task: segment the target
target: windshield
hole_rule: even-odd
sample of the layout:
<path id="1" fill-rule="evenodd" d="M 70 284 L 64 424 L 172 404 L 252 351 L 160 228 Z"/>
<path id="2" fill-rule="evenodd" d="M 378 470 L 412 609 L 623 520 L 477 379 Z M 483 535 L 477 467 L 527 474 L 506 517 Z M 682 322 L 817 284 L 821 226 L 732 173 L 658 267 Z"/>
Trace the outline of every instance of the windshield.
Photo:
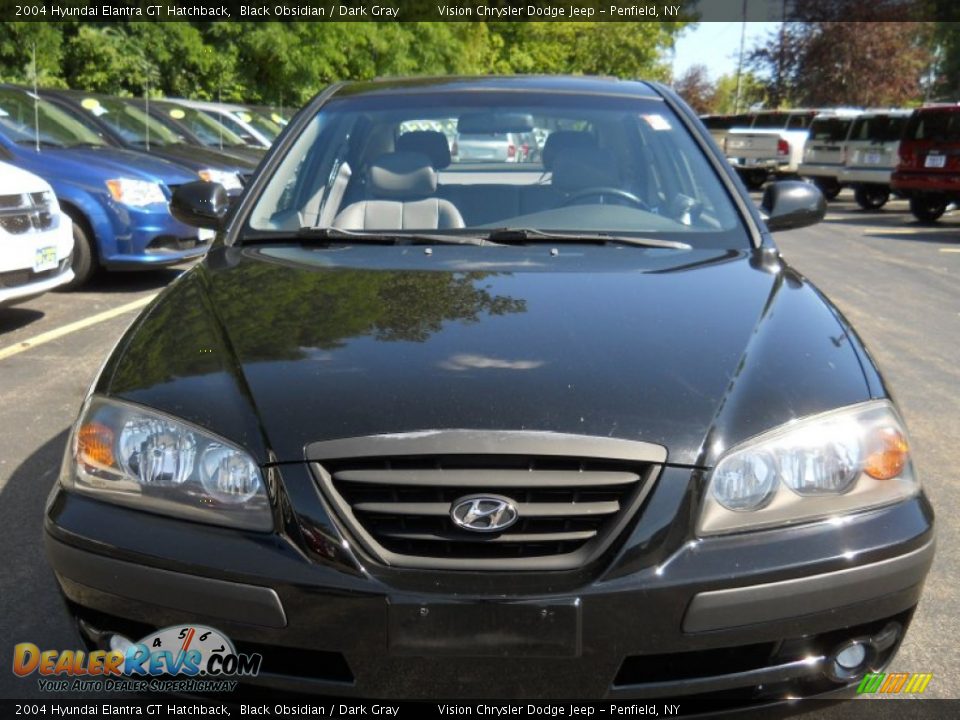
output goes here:
<path id="1" fill-rule="evenodd" d="M 28 92 L 11 89 L 0 89 L 0 132 L 19 144 L 33 144 L 39 135 L 40 144 L 61 147 L 101 146 L 106 144 L 104 140 L 82 122 L 48 101 L 42 99 L 38 100 Z"/>
<path id="2" fill-rule="evenodd" d="M 193 108 L 165 103 L 157 103 L 156 106 L 160 114 L 167 118 L 175 124 L 180 123 L 205 145 L 213 147 L 228 146 L 245 146 L 244 141 L 229 129 L 210 116 Z"/>
<path id="3" fill-rule="evenodd" d="M 130 101 L 112 98 L 86 96 L 79 100 L 80 106 L 88 113 L 107 125 L 125 141 L 134 144 L 146 144 L 147 140 L 151 143 L 159 145 L 166 144 L 176 144 L 182 140 L 179 136 Z"/>
<path id="4" fill-rule="evenodd" d="M 904 137 L 916 140 L 927 140 L 937 142 L 960 142 L 960 112 L 950 110 L 948 111 L 928 111 L 916 113 L 911 117 Z"/>
<path id="5" fill-rule="evenodd" d="M 852 120 L 849 118 L 818 118 L 813 121 L 810 130 L 810 140 L 815 141 L 836 143 L 845 140 L 851 125 Z"/>
<path id="6" fill-rule="evenodd" d="M 899 140 L 907 120 L 907 116 L 899 115 L 877 115 L 875 116 L 862 116 L 856 120 L 850 134 L 850 139 L 879 142 L 891 142 Z"/>
<path id="7" fill-rule="evenodd" d="M 248 220 L 251 230 L 292 232 L 330 228 L 353 233 L 371 231 L 488 233 L 509 228 L 544 233 L 642 235 L 713 247 L 748 246 L 748 238 L 730 198 L 696 141 L 662 101 L 654 98 L 548 93 L 537 95 L 505 92 L 359 95 L 333 99 L 308 124 L 267 183 Z"/>
<path id="8" fill-rule="evenodd" d="M 281 127 L 268 118 L 263 116 L 258 113 L 251 110 L 237 110 L 232 113 L 242 121 L 250 125 L 268 140 L 272 141 L 278 137 L 282 129 Z"/>

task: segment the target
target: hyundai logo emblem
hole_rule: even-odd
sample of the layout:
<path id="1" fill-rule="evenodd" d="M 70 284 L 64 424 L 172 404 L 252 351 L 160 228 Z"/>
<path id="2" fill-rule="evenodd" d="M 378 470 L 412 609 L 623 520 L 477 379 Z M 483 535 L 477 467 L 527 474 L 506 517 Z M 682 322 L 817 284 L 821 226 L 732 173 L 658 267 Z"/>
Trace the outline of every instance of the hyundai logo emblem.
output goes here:
<path id="1" fill-rule="evenodd" d="M 455 500 L 451 505 L 450 516 L 455 525 L 464 529 L 477 532 L 496 532 L 504 530 L 514 524 L 518 518 L 518 512 L 513 501 L 505 497 L 493 495 L 472 495 Z"/>

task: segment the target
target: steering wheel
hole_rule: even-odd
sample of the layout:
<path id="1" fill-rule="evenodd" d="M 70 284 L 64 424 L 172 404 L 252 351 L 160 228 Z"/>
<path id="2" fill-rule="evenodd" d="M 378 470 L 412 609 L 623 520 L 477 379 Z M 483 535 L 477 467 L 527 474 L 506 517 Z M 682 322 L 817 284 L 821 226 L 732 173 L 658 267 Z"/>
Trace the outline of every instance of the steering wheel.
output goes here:
<path id="1" fill-rule="evenodd" d="M 589 197 L 615 196 L 626 200 L 632 205 L 641 209 L 648 210 L 650 209 L 647 203 L 638 196 L 625 190 L 619 188 L 606 186 L 597 186 L 583 189 L 575 192 L 568 196 L 563 203 L 563 207 L 573 204 L 578 200 Z"/>

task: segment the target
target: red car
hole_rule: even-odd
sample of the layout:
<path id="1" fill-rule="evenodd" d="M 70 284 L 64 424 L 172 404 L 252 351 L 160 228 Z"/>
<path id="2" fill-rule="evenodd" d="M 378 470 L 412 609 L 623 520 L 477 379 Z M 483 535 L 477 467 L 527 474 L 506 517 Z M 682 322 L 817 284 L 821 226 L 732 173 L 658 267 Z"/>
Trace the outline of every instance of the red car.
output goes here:
<path id="1" fill-rule="evenodd" d="M 917 219 L 923 222 L 934 222 L 943 214 L 949 204 L 960 201 L 960 105 L 937 105 L 917 109 L 911 116 L 904 130 L 899 150 L 899 163 L 891 178 L 891 186 L 895 191 L 909 199 L 911 211 Z"/>

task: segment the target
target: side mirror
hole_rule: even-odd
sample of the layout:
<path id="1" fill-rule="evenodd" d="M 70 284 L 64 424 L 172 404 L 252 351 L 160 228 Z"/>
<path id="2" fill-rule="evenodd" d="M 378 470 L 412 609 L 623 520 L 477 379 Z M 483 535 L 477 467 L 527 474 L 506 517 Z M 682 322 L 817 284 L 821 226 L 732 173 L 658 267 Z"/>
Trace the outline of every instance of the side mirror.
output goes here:
<path id="1" fill-rule="evenodd" d="M 814 185 L 800 181 L 781 181 L 769 184 L 764 192 L 760 208 L 765 217 L 767 228 L 771 232 L 796 229 L 816 224 L 825 217 L 827 203 L 820 190 Z"/>
<path id="2" fill-rule="evenodd" d="M 218 183 L 195 181 L 178 186 L 175 190 L 169 205 L 171 213 L 177 220 L 194 227 L 215 230 L 221 229 L 231 205 L 226 190 Z"/>

